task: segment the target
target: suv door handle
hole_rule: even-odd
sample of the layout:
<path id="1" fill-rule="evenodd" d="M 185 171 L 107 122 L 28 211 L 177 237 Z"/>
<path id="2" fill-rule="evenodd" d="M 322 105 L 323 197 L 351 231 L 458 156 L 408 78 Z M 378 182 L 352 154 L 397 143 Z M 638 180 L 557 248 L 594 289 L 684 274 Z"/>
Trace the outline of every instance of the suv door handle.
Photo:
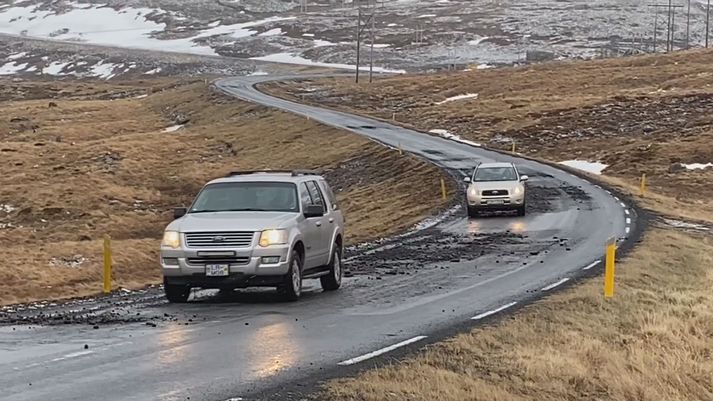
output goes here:
<path id="1" fill-rule="evenodd" d="M 334 218 L 329 218 L 329 223 L 333 223 L 334 222 Z"/>
<path id="2" fill-rule="evenodd" d="M 319 221 L 315 223 L 317 227 L 321 227 L 322 225 L 321 221 Z"/>

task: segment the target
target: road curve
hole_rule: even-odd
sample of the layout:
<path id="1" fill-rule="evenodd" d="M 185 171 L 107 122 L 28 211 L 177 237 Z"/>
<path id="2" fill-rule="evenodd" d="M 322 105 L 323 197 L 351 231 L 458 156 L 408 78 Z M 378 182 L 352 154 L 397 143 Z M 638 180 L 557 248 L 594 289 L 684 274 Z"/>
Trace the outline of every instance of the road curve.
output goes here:
<path id="1" fill-rule="evenodd" d="M 270 292 L 245 293 L 227 302 L 215 301 L 208 295 L 186 305 L 168 305 L 157 293 L 146 295 L 147 305 L 138 314 L 194 316 L 153 328 L 139 323 L 95 329 L 85 326 L 0 326 L 0 399 L 18 400 L 207 400 L 250 399 L 261 394 L 279 393 L 295 383 L 312 384 L 314 379 L 343 372 L 408 347 L 436 340 L 453 327 L 463 327 L 515 307 L 533 298 L 533 294 L 544 294 L 587 272 L 600 268 L 604 244 L 609 237 L 626 238 L 636 227 L 636 211 L 601 187 L 552 166 L 420 133 L 376 120 L 274 98 L 255 89 L 254 84 L 277 78 L 263 77 L 241 77 L 218 80 L 214 85 L 225 94 L 302 115 L 331 126 L 345 129 L 420 156 L 457 175 L 469 171 L 477 161 L 511 161 L 532 178 L 528 185 L 559 195 L 548 200 L 546 210 L 534 211 L 523 217 L 496 217 L 468 221 L 462 211 L 427 230 L 469 238 L 491 235 L 502 239 L 470 257 L 472 248 L 482 246 L 476 241 L 459 249 L 469 254 L 449 260 L 427 259 L 422 268 L 407 275 L 386 276 L 377 281 L 365 276 L 345 280 L 344 287 L 336 293 L 322 293 L 315 284 L 306 289 L 304 298 L 296 303 L 279 303 Z M 388 260 L 388 248 L 408 248 L 409 244 L 423 240 L 425 233 L 412 233 L 370 251 Z M 356 254 L 349 263 L 362 263 L 368 256 Z M 517 232 L 517 241 L 507 236 Z"/>

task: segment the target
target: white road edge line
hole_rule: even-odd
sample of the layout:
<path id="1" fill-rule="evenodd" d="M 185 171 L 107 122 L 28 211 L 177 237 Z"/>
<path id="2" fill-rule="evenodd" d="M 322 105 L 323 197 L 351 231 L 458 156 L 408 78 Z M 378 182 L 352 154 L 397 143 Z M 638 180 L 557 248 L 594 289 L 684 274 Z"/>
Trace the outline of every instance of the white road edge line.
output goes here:
<path id="1" fill-rule="evenodd" d="M 620 201 L 620 198 L 616 196 L 614 196 L 614 199 L 618 201 Z"/>
<path id="2" fill-rule="evenodd" d="M 625 214 L 628 215 L 630 214 L 630 211 L 627 209 L 625 209 Z"/>
<path id="3" fill-rule="evenodd" d="M 596 266 L 600 263 L 601 263 L 601 260 L 598 260 L 583 268 L 582 270 L 588 270 Z"/>
<path id="4" fill-rule="evenodd" d="M 622 202 L 620 202 L 620 205 L 624 208 L 626 208 L 626 204 Z"/>
<path id="5" fill-rule="evenodd" d="M 564 278 L 559 281 L 550 285 L 547 286 L 541 289 L 541 291 L 548 291 L 570 280 L 569 278 Z"/>
<path id="6" fill-rule="evenodd" d="M 497 313 L 509 308 L 517 304 L 517 302 L 512 302 L 498 308 L 479 314 L 471 318 L 471 320 L 479 320 Z"/>
<path id="7" fill-rule="evenodd" d="M 626 224 L 629 225 L 631 224 L 631 218 L 626 218 Z"/>
<path id="8" fill-rule="evenodd" d="M 340 362 L 336 365 L 345 366 L 352 365 L 381 355 L 394 350 L 401 347 L 408 345 L 427 338 L 427 336 L 417 336 L 406 340 L 380 349 L 357 357 Z"/>
<path id="9" fill-rule="evenodd" d="M 629 234 L 630 232 L 630 227 L 627 226 L 625 229 L 626 234 Z"/>

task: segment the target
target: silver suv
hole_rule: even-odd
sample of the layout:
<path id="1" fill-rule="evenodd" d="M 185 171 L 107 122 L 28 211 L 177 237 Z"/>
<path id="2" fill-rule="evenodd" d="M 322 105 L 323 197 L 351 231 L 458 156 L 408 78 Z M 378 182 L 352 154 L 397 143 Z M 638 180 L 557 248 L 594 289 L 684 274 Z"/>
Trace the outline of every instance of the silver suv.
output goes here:
<path id="1" fill-rule="evenodd" d="M 166 228 L 161 246 L 160 259 L 163 270 L 165 293 L 170 302 L 187 302 L 191 287 L 230 289 L 258 286 L 277 287 L 290 301 L 300 298 L 303 279 L 320 278 L 322 287 L 326 292 L 339 289 L 342 279 L 342 258 L 344 235 L 344 220 L 333 193 L 323 177 L 312 171 L 249 171 L 232 173 L 224 178 L 214 180 L 205 185 L 189 208 L 174 209 L 174 221 Z"/>
<path id="2" fill-rule="evenodd" d="M 468 184 L 466 195 L 468 217 L 475 217 L 483 210 L 516 210 L 519 216 L 524 216 L 526 209 L 526 188 L 525 183 L 529 177 L 525 175 L 520 176 L 516 167 L 511 163 L 481 163 L 474 170 L 472 176 L 464 179 Z"/>

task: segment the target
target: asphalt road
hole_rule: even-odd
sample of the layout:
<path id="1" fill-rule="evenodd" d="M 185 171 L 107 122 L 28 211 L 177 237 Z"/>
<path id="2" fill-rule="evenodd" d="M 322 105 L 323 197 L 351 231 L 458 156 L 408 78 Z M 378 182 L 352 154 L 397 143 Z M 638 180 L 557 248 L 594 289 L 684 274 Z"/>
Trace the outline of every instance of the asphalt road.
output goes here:
<path id="1" fill-rule="evenodd" d="M 273 292 L 249 291 L 221 297 L 202 291 L 187 305 L 168 305 L 157 290 L 43 308 L 44 313 L 25 308 L 25 316 L 44 314 L 42 319 L 24 320 L 22 324 L 0 324 L 0 400 L 206 400 L 251 399 L 275 392 L 288 399 L 287 390 L 314 384 L 315 378 L 338 374 L 399 352 L 402 346 L 415 347 L 442 337 L 449 328 L 461 327 L 515 308 L 538 294 L 547 293 L 588 271 L 599 270 L 605 242 L 610 237 L 624 238 L 636 229 L 635 211 L 600 187 L 555 167 L 416 132 L 363 117 L 287 102 L 256 91 L 252 85 L 266 77 L 220 79 L 215 86 L 230 95 L 300 114 L 332 126 L 349 130 L 424 157 L 457 175 L 470 170 L 477 161 L 511 161 L 532 178 L 528 185 L 543 194 L 539 205 L 524 217 L 501 216 L 468 220 L 459 208 L 428 229 L 412 232 L 366 251 L 353 251 L 349 263 L 382 265 L 399 262 L 393 274 L 361 275 L 346 280 L 340 292 L 322 293 L 317 282 L 309 282 L 303 299 L 296 303 L 281 303 Z M 86 324 L 43 325 L 50 315 L 82 311 L 97 315 L 124 315 L 123 323 L 101 325 L 96 328 Z M 147 317 L 170 316 L 154 326 L 141 320 Z"/>

